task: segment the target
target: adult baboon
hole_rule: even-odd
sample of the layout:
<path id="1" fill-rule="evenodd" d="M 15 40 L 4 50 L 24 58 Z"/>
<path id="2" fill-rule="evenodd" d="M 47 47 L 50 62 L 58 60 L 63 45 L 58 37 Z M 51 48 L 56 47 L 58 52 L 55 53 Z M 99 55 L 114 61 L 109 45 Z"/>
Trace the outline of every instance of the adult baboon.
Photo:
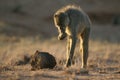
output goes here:
<path id="1" fill-rule="evenodd" d="M 67 60 L 66 67 L 69 67 L 71 64 L 73 56 L 76 43 L 76 40 L 79 39 L 80 39 L 80 47 L 82 62 L 81 70 L 86 70 L 88 55 L 88 45 L 90 30 L 91 23 L 89 18 L 87 14 L 83 12 L 83 11 L 79 6 L 73 5 L 69 5 L 67 6 L 62 8 L 57 11 L 54 15 L 54 21 L 55 25 L 58 29 L 59 34 L 58 39 L 61 40 L 63 40 L 67 35 Z"/>

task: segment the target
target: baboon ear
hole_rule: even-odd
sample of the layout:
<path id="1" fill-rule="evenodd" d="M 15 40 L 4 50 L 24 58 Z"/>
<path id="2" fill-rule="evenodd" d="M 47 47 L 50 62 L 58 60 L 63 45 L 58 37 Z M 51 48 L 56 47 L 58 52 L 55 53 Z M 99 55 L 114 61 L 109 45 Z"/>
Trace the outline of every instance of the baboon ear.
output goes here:
<path id="1" fill-rule="evenodd" d="M 37 53 L 40 51 L 36 50 L 36 54 Z"/>
<path id="2" fill-rule="evenodd" d="M 56 14 L 54 15 L 55 19 L 58 15 Z"/>
<path id="3" fill-rule="evenodd" d="M 39 52 L 40 51 L 36 50 L 35 54 L 36 56 Z"/>

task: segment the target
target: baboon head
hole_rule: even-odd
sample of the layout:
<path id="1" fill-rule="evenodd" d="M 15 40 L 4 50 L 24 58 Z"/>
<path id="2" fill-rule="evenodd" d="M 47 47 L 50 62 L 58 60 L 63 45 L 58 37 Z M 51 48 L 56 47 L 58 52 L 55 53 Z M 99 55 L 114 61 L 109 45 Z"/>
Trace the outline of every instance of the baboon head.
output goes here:
<path id="1" fill-rule="evenodd" d="M 31 56 L 30 62 L 32 66 L 33 67 L 35 67 L 32 69 L 36 68 L 37 63 L 36 65 L 37 57 L 38 54 L 40 52 L 37 50 L 34 55 Z"/>
<path id="2" fill-rule="evenodd" d="M 59 34 L 58 39 L 58 40 L 62 40 L 67 36 L 65 31 L 66 29 L 66 25 L 67 27 L 69 23 L 69 19 L 67 14 L 63 12 L 58 12 L 60 13 L 55 13 L 54 17 L 54 21 L 55 25 L 58 29 Z"/>

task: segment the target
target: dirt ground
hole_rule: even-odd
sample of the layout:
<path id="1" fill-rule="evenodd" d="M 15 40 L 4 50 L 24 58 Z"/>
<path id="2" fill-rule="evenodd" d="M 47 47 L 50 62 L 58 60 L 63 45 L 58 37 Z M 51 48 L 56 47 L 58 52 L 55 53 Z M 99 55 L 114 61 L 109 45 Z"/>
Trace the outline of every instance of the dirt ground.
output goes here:
<path id="1" fill-rule="evenodd" d="M 48 0 L 43 0 L 41 4 L 41 0 L 35 0 L 37 1 L 29 0 L 0 0 L 0 80 L 120 80 L 120 13 L 120 9 L 119 0 L 106 0 L 102 1 L 98 0 L 81 0 L 75 1 L 71 0 L 71 1 L 67 0 L 65 1 L 61 0 L 59 1 L 53 0 L 53 2 Z M 75 63 L 69 68 L 64 68 L 66 56 L 66 39 L 62 41 L 58 41 L 57 38 L 57 34 L 58 36 L 57 30 L 54 25 L 52 17 L 55 11 L 59 8 L 69 3 L 71 4 L 75 3 L 81 6 L 90 17 L 92 21 L 91 33 L 90 37 L 89 46 L 89 53 L 88 66 L 89 74 L 79 74 L 81 63 L 81 61 L 79 49 L 79 42 L 76 46 L 74 61 Z M 53 69 L 45 69 L 33 71 L 31 70 L 31 66 L 29 62 L 25 62 L 25 56 L 29 57 L 33 54 L 34 54 L 36 50 L 42 51 L 46 51 L 50 53 L 55 56 L 57 63 L 56 67 Z M 117 18 L 117 23 L 113 23 L 115 22 Z"/>

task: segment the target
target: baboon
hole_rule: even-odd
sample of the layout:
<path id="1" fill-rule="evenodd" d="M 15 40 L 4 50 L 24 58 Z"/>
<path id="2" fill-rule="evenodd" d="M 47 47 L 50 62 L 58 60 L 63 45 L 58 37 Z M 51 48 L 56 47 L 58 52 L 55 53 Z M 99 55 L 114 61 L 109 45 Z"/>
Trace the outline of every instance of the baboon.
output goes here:
<path id="1" fill-rule="evenodd" d="M 40 69 L 47 68 L 51 69 L 55 67 L 56 63 L 55 57 L 49 53 L 47 52 L 40 52 L 37 50 L 34 55 L 31 56 L 31 60 L 30 61 L 32 68 L 31 70 L 35 70 Z"/>
<path id="2" fill-rule="evenodd" d="M 67 58 L 66 67 L 72 66 L 71 65 L 72 60 L 74 53 L 75 47 L 77 39 L 81 40 L 80 41 L 80 48 L 82 63 L 81 69 L 79 69 L 85 71 L 87 66 L 88 52 L 88 46 L 89 38 L 90 30 L 91 22 L 88 16 L 79 6 L 75 5 L 68 5 L 60 9 L 56 12 L 55 11 L 54 17 L 54 21 L 55 25 L 57 28 L 59 33 L 58 40 L 63 40 L 67 35 Z"/>

